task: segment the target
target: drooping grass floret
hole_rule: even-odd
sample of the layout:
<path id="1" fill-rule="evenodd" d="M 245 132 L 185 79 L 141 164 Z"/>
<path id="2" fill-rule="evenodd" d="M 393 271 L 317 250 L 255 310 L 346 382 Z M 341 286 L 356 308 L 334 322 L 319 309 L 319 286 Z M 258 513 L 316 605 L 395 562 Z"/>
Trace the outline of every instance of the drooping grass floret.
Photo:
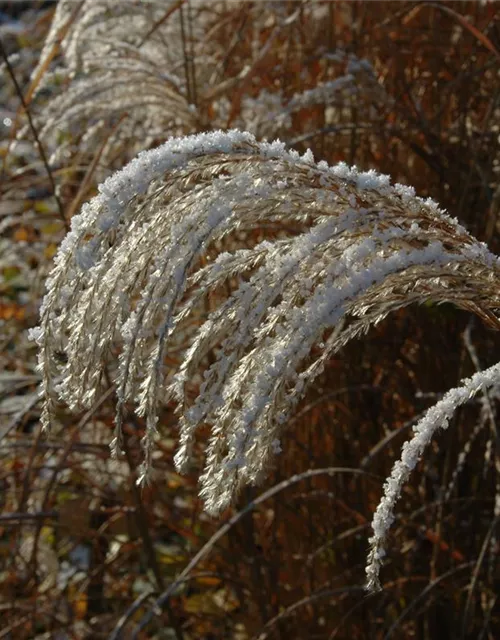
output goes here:
<path id="1" fill-rule="evenodd" d="M 286 433 L 287 419 L 328 360 L 351 339 L 358 338 L 391 312 L 416 302 L 451 302 L 497 327 L 499 259 L 431 201 L 418 198 L 410 187 L 390 184 L 389 177 L 348 167 L 315 162 L 310 151 L 302 156 L 279 143 L 258 143 L 250 133 L 233 131 L 208 133 L 171 140 L 156 149 L 144 152 L 100 186 L 98 195 L 82 208 L 57 254 L 41 311 L 40 325 L 32 333 L 39 346 L 39 360 L 44 398 L 43 425 L 48 427 L 56 400 L 63 401 L 74 411 L 93 405 L 108 370 L 117 389 L 116 435 L 111 447 L 119 451 L 124 407 L 130 402 L 147 422 L 140 481 L 147 481 L 160 406 L 175 400 L 179 412 L 180 444 L 175 460 L 180 471 L 189 463 L 197 427 L 211 426 L 200 492 L 210 513 L 224 509 L 242 486 L 262 480 Z M 368 570 L 368 586 L 375 589 L 394 506 L 402 487 L 436 429 L 446 423 L 455 408 L 481 388 L 499 380 L 498 365 L 466 382 L 463 388 L 451 392 L 420 421 L 385 487 L 385 495 L 376 513 Z"/>

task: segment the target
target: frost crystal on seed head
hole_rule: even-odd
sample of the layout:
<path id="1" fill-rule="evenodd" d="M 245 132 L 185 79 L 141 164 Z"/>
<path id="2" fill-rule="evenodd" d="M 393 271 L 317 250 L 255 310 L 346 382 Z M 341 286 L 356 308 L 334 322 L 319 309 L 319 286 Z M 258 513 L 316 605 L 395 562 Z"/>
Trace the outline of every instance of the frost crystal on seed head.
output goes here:
<path id="1" fill-rule="evenodd" d="M 189 464 L 197 430 L 202 424 L 210 427 L 200 494 L 211 514 L 224 509 L 242 486 L 263 480 L 273 457 L 286 444 L 286 421 L 333 354 L 392 312 L 415 302 L 452 302 L 497 327 L 499 259 L 431 201 L 417 198 L 411 188 L 391 185 L 388 177 L 342 164 L 333 167 L 287 149 L 282 142 L 259 142 L 249 133 L 232 130 L 171 139 L 156 149 L 144 152 L 101 184 L 98 195 L 81 208 L 58 252 L 41 309 L 40 327 L 31 333 L 38 345 L 45 406 L 42 420 L 47 427 L 57 399 L 75 410 L 92 406 L 101 388 L 105 366 L 116 384 L 117 403 L 115 449 L 119 450 L 124 408 L 129 402 L 145 420 L 143 481 L 148 480 L 160 408 L 173 400 L 178 404 L 180 445 L 174 461 L 180 470 Z M 401 488 L 418 461 L 438 425 L 445 426 L 454 409 L 499 375 L 496 369 L 470 381 L 437 404 L 417 427 L 385 486 L 384 496 L 374 517 L 367 577 L 370 588 L 375 588 L 384 553 L 384 541 Z M 64 362 L 55 355 L 64 352 Z"/>

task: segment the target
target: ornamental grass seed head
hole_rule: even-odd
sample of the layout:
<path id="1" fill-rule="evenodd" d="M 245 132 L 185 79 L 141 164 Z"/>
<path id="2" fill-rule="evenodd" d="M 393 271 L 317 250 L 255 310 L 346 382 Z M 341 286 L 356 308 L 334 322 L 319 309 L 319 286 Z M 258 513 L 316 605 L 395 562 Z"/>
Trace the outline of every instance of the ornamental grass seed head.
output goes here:
<path id="1" fill-rule="evenodd" d="M 232 130 L 171 139 L 158 148 L 144 152 L 100 185 L 98 195 L 83 207 L 57 253 L 41 309 L 40 324 L 31 334 L 38 344 L 44 408 L 41 422 L 48 428 L 56 401 L 62 401 L 75 411 L 92 406 L 102 386 L 105 367 L 111 373 L 117 392 L 115 451 L 119 450 L 124 407 L 129 402 L 146 421 L 140 481 L 148 479 L 160 406 L 175 400 L 178 406 L 180 442 L 174 463 L 182 471 L 189 462 L 198 427 L 211 426 L 199 491 L 208 512 L 215 514 L 224 509 L 243 486 L 261 482 L 286 435 L 287 419 L 330 358 L 351 340 L 360 337 L 393 311 L 414 303 L 451 302 L 498 328 L 499 292 L 499 259 L 431 201 L 418 198 L 410 187 L 390 184 L 389 177 L 339 164 L 316 163 L 310 151 L 301 156 L 278 142 L 259 142 L 249 133 Z M 385 494 L 376 513 L 367 571 L 369 588 L 377 588 L 386 535 L 400 491 L 437 427 L 445 425 L 455 409 L 480 389 L 499 381 L 498 365 L 451 391 L 424 417 L 385 486 Z M 182 353 L 178 366 L 167 364 L 168 355 Z"/>

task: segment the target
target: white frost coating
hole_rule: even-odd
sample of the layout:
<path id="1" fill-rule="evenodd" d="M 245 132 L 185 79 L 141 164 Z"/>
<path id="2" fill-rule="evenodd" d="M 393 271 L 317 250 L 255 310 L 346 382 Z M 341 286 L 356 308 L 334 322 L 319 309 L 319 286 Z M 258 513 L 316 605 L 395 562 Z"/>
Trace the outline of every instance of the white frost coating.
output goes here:
<path id="1" fill-rule="evenodd" d="M 403 445 L 401 457 L 395 464 L 390 476 L 384 484 L 384 494 L 375 512 L 372 523 L 373 535 L 369 540 L 371 548 L 368 557 L 368 561 L 366 569 L 367 581 L 367 587 L 371 592 L 380 588 L 379 575 L 383 560 L 386 554 L 385 543 L 388 531 L 394 520 L 394 511 L 395 505 L 401 494 L 403 486 L 409 478 L 411 472 L 421 458 L 425 449 L 438 429 L 446 429 L 449 425 L 449 421 L 459 406 L 464 404 L 478 393 L 500 383 L 500 362 L 484 371 L 478 372 L 468 379 L 464 380 L 462 386 L 449 390 L 439 402 L 428 410 L 426 414 L 413 429 L 414 433 L 413 438 Z"/>
<path id="2" fill-rule="evenodd" d="M 344 92 L 354 95 L 359 91 L 353 75 L 349 75 L 339 77 L 333 80 L 326 82 L 304 92 L 295 94 L 286 106 L 286 113 L 289 113 L 318 104 L 326 104 L 334 98 L 336 94 Z"/>
<path id="3" fill-rule="evenodd" d="M 309 151 L 302 158 L 296 151 L 288 151 L 280 141 L 269 143 L 258 143 L 252 134 L 235 130 L 224 132 L 218 131 L 179 138 L 174 138 L 157 148 L 142 152 L 123 169 L 112 175 L 99 186 L 99 195 L 82 207 L 81 214 L 74 217 L 71 222 L 71 230 L 61 245 L 56 261 L 60 261 L 65 253 L 70 253 L 86 234 L 91 226 L 96 225 L 99 232 L 108 232 L 116 227 L 125 208 L 134 197 L 145 193 L 152 181 L 159 179 L 167 172 L 183 167 L 195 157 L 225 153 L 252 153 L 251 149 L 245 149 L 244 144 L 257 145 L 263 158 L 278 158 L 291 163 L 307 163 L 316 167 Z M 390 180 L 388 176 L 378 174 L 374 171 L 361 172 L 355 167 L 350 168 L 343 162 L 331 168 L 323 162 L 316 166 L 333 177 L 353 183 L 361 190 L 373 190 L 382 192 L 390 190 Z M 89 268 L 92 264 L 92 253 L 98 248 L 98 242 L 82 256 L 82 268 Z M 419 203 L 438 211 L 437 203 L 429 199 L 414 198 Z M 466 230 L 453 220 L 458 232 Z M 395 195 L 401 193 L 401 185 L 394 188 Z M 407 198 L 411 188 L 406 188 L 405 199 Z"/>

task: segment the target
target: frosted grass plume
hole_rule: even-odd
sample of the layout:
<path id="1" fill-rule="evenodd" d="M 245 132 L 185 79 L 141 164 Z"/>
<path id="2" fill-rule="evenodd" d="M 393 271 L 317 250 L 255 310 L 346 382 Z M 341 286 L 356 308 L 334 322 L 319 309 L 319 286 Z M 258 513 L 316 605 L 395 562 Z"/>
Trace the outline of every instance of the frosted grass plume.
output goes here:
<path id="1" fill-rule="evenodd" d="M 44 405 L 41 424 L 48 428 L 56 402 L 63 401 L 74 412 L 91 406 L 102 387 L 105 367 L 117 389 L 116 431 L 112 449 L 119 452 L 124 408 L 129 402 L 146 421 L 140 482 L 148 481 L 160 408 L 175 401 L 179 415 L 180 444 L 174 461 L 181 472 L 189 465 L 198 427 L 211 426 L 199 491 L 208 512 L 215 514 L 226 508 L 242 486 L 262 482 L 283 442 L 288 418 L 329 359 L 352 339 L 358 338 L 393 311 L 414 303 L 450 302 L 481 317 L 488 325 L 498 328 L 499 295 L 498 290 L 499 259 L 432 201 L 419 198 L 409 186 L 391 185 L 389 178 L 373 171 L 361 172 L 342 163 L 331 167 L 324 162 L 316 163 L 310 151 L 301 156 L 280 142 L 258 142 L 249 132 L 219 131 L 169 140 L 158 148 L 143 153 L 99 186 L 99 194 L 83 207 L 57 253 L 41 309 L 40 324 L 31 334 L 38 343 Z M 385 487 L 385 494 L 376 513 L 367 570 L 368 588 L 376 589 L 387 534 L 401 489 L 438 426 L 444 426 L 454 410 L 480 388 L 498 381 L 498 365 L 445 396 L 418 425 Z"/>

